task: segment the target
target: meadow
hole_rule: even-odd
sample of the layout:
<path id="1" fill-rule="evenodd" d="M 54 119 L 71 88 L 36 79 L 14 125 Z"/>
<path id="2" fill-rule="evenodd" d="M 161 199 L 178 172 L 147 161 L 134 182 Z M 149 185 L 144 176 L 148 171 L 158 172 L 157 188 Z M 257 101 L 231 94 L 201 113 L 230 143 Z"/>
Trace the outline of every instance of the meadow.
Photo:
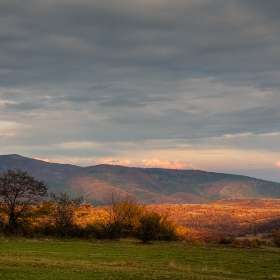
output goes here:
<path id="1" fill-rule="evenodd" d="M 191 244 L 175 242 L 156 242 L 145 244 L 131 239 L 116 241 L 73 239 L 53 239 L 41 238 L 35 239 L 27 238 L 0 237 L 0 279 L 30 279 L 68 279 L 105 279 L 119 280 L 131 279 L 135 280 L 142 279 L 195 279 L 203 280 L 210 279 L 220 280 L 231 279 L 255 279 L 280 279 L 280 248 L 270 247 L 252 247 L 197 244 Z"/>

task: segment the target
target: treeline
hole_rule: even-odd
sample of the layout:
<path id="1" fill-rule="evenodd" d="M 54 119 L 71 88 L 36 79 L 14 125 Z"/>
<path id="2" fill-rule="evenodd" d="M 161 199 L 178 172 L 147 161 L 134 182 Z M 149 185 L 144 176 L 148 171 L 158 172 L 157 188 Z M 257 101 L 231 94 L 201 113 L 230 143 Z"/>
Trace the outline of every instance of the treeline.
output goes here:
<path id="1" fill-rule="evenodd" d="M 105 209 L 107 214 L 105 219 L 98 219 L 92 222 L 82 226 L 75 223 L 75 215 L 83 205 L 83 197 L 71 199 L 67 193 L 56 194 L 52 193 L 50 195 L 51 200 L 43 200 L 47 195 L 47 188 L 44 182 L 37 180 L 23 171 L 19 170 L 8 170 L 0 176 L 0 229 L 3 234 L 13 235 L 42 236 L 71 237 L 80 237 L 106 239 L 115 239 L 131 237 L 140 239 L 144 242 L 155 240 L 177 240 L 175 223 L 168 219 L 168 214 L 160 214 L 146 209 L 145 205 L 138 204 L 135 198 L 129 196 L 121 197 L 115 192 L 107 192 Z"/>
<path id="2" fill-rule="evenodd" d="M 279 219 L 265 220 L 258 224 L 253 224 L 246 220 L 249 218 L 242 217 L 242 222 L 246 221 L 245 225 L 240 226 L 240 221 L 234 219 L 234 215 L 241 214 L 237 207 L 231 208 L 228 214 L 225 208 L 222 213 L 219 212 L 220 206 L 215 204 L 202 206 L 194 205 L 183 205 L 147 206 L 139 204 L 135 198 L 130 196 L 122 197 L 115 192 L 108 192 L 104 200 L 105 206 L 96 208 L 89 204 L 85 204 L 83 197 L 72 198 L 66 193 L 50 193 L 48 201 L 46 198 L 48 190 L 44 182 L 37 180 L 21 170 L 9 170 L 0 175 L 0 234 L 5 235 L 63 237 L 75 237 L 105 239 L 136 238 L 145 242 L 156 240 L 170 241 L 177 240 L 182 242 L 195 243 L 229 244 L 246 246 L 273 245 L 280 246 L 280 229 Z M 253 238 L 247 239 L 245 234 L 255 234 Z M 257 233 L 263 233 L 263 238 L 257 237 Z M 255 216 L 254 209 L 249 211 Z M 250 210 L 244 208 L 242 213 Z M 268 217 L 267 213 L 260 218 Z M 181 217 L 187 217 L 184 221 Z"/>

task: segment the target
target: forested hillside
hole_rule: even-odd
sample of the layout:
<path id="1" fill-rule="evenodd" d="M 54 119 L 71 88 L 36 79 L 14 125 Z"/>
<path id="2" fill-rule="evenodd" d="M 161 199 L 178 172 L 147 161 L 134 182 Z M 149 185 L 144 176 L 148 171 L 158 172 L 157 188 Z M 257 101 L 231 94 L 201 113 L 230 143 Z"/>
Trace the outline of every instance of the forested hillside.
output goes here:
<path id="1" fill-rule="evenodd" d="M 107 165 L 99 165 L 87 167 L 82 167 L 66 164 L 51 163 L 24 157 L 17 155 L 2 155 L 0 158 L 0 172 L 10 169 L 22 169 L 38 179 L 45 181 L 49 188 L 49 190 L 57 193 L 62 191 L 74 195 L 83 195 L 86 201 L 98 205 L 102 204 L 105 195 L 108 190 L 114 190 L 124 195 L 128 194 L 138 198 L 139 202 L 147 204 L 178 203 L 201 203 L 223 199 L 250 198 L 280 198 L 280 183 L 261 180 L 245 176 L 235 175 L 194 170 L 181 170 L 154 168 L 142 168 Z"/>

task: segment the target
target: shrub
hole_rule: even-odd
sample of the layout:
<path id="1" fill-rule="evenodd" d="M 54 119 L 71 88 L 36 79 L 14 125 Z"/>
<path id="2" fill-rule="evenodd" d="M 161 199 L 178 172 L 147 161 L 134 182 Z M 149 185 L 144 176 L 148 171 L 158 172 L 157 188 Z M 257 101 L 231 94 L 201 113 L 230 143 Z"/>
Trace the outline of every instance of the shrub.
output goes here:
<path id="1" fill-rule="evenodd" d="M 105 208 L 109 215 L 109 221 L 106 226 L 107 235 L 109 239 L 118 239 L 121 237 L 131 237 L 135 236 L 135 231 L 137 227 L 138 227 L 140 223 L 140 219 L 143 214 L 145 206 L 138 204 L 136 198 L 130 196 L 120 197 L 116 192 L 112 191 L 107 193 L 107 196 L 105 201 L 107 204 Z"/>
<path id="2" fill-rule="evenodd" d="M 261 239 L 260 241 L 258 238 L 253 238 L 251 241 L 251 246 L 256 247 L 262 245 Z"/>
<path id="3" fill-rule="evenodd" d="M 108 239 L 107 228 L 106 229 L 106 224 L 103 222 L 98 221 L 87 225 L 84 229 L 84 236 L 87 238 L 104 239 Z"/>
<path id="4" fill-rule="evenodd" d="M 274 242 L 277 247 L 280 247 L 280 231 L 279 231 L 275 233 Z"/>
<path id="5" fill-rule="evenodd" d="M 163 240 L 167 241 L 174 240 L 176 239 L 176 235 L 175 233 L 176 227 L 173 223 L 173 222 L 167 219 L 168 215 L 167 214 L 163 214 L 161 215 L 155 212 L 146 212 L 140 219 L 140 224 L 136 232 L 136 237 L 140 239 L 142 242 L 146 243 L 153 240 Z"/>

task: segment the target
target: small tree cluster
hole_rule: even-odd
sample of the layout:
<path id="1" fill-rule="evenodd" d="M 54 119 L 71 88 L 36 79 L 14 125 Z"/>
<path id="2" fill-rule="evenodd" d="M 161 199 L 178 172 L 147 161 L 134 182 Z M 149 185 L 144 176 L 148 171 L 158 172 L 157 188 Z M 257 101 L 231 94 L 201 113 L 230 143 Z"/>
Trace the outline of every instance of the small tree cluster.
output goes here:
<path id="1" fill-rule="evenodd" d="M 0 219 L 0 226 L 5 227 L 8 234 L 39 234 L 61 236 L 79 236 L 101 238 L 116 239 L 130 237 L 138 238 L 144 242 L 148 242 L 152 240 L 170 240 L 175 239 L 175 225 L 168 219 L 168 215 L 151 212 L 146 211 L 145 206 L 138 203 L 134 197 L 128 196 L 122 197 L 114 192 L 109 192 L 106 197 L 106 209 L 108 216 L 107 220 L 95 222 L 84 227 L 76 225 L 74 219 L 75 214 L 79 209 L 83 201 L 83 197 L 71 199 L 67 193 L 54 194 L 50 194 L 51 200 L 45 202 L 43 199 L 47 194 L 47 188 L 44 182 L 37 180 L 23 171 L 19 170 L 9 170 L 0 176 L 0 209 L 3 219 Z"/>
<path id="2" fill-rule="evenodd" d="M 108 192 L 105 201 L 107 205 L 106 209 L 109 215 L 109 221 L 101 226 L 100 224 L 96 224 L 95 231 L 94 229 L 94 225 L 92 225 L 92 229 L 100 236 L 101 235 L 110 239 L 118 239 L 122 237 L 134 237 L 146 242 L 154 240 L 172 240 L 176 239 L 176 227 L 172 221 L 168 219 L 168 214 L 160 214 L 153 212 L 146 211 L 145 205 L 138 204 L 137 200 L 133 197 L 129 196 L 121 197 L 115 192 Z"/>
<path id="3" fill-rule="evenodd" d="M 43 200 L 47 193 L 47 188 L 43 181 L 37 180 L 26 172 L 19 170 L 9 170 L 0 176 L 0 210 L 2 214 L 0 221 L 0 226 L 5 227 L 7 233 L 12 234 L 24 234 L 39 233 L 48 235 L 63 236 L 90 236 L 100 238 L 118 239 L 122 237 L 136 237 L 145 242 L 152 240 L 171 240 L 175 235 L 175 227 L 172 222 L 167 219 L 167 215 L 162 215 L 152 212 L 145 211 L 145 206 L 138 204 L 136 199 L 130 196 L 120 197 L 116 192 L 109 192 L 105 200 L 107 205 L 105 208 L 108 214 L 108 219 L 103 221 L 96 222 L 83 228 L 75 224 L 74 218 L 75 214 L 83 201 L 83 197 L 71 199 L 67 193 L 62 193 L 58 194 L 50 193 L 51 200 L 47 201 Z"/>
<path id="4" fill-rule="evenodd" d="M 5 232 L 9 234 L 31 234 L 31 232 L 37 232 L 53 234 L 64 236 L 69 235 L 75 227 L 74 221 L 73 219 L 75 212 L 83 200 L 83 198 L 70 199 L 67 193 L 61 193 L 58 195 L 51 193 L 51 201 L 44 201 L 44 199 L 47 195 L 47 187 L 43 181 L 38 180 L 31 176 L 27 172 L 17 169 L 19 170 L 9 170 L 3 173 L 0 177 L 0 212 L 1 214 L 0 225 Z M 37 223 L 40 219 L 40 225 Z"/>

